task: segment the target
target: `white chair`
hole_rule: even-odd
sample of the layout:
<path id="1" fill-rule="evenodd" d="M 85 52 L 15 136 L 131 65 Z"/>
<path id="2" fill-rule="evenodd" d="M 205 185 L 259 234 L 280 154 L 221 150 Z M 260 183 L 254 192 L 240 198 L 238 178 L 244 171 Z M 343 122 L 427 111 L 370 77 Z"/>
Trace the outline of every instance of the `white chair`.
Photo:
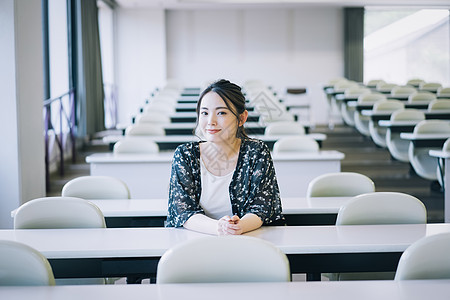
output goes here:
<path id="1" fill-rule="evenodd" d="M 416 174 L 423 178 L 434 181 L 438 180 L 436 172 L 438 166 L 436 158 L 429 155 L 429 150 L 442 150 L 438 147 L 416 147 L 413 142 L 410 142 L 408 152 L 410 162 Z M 416 134 L 450 133 L 450 122 L 442 120 L 424 120 L 416 125 L 413 132 Z"/>
<path id="2" fill-rule="evenodd" d="M 142 124 L 134 124 L 127 127 L 125 131 L 125 135 L 128 136 L 163 136 L 165 135 L 165 131 L 163 127 L 159 124 L 140 123 Z"/>
<path id="3" fill-rule="evenodd" d="M 165 252 L 158 263 L 157 276 L 157 284 L 180 283 L 249 282 L 290 282 L 290 271 L 289 262 L 285 254 L 278 248 L 272 244 L 261 239 L 248 236 L 207 236 L 182 243 Z"/>
<path id="4" fill-rule="evenodd" d="M 313 153 L 317 153 L 320 147 L 317 141 L 312 138 L 305 136 L 289 136 L 281 138 L 274 143 L 273 150 L 274 155 L 287 152 L 296 153 L 306 152 Z"/>
<path id="5" fill-rule="evenodd" d="M 386 141 L 387 147 L 390 153 L 394 159 L 404 162 L 409 162 L 409 157 L 408 153 L 409 145 L 409 141 L 401 138 L 400 136 L 400 132 L 396 132 L 389 128 L 388 127 L 386 134 Z M 408 121 L 415 122 L 419 123 L 420 121 L 425 120 L 425 114 L 423 111 L 415 109 L 401 109 L 392 113 L 390 120 L 392 122 L 397 122 Z"/>
<path id="6" fill-rule="evenodd" d="M 335 173 L 329 173 L 321 175 L 313 179 L 308 185 L 306 193 L 307 197 L 336 197 L 355 196 L 360 194 L 374 192 L 375 190 L 375 185 L 373 181 L 365 175 L 353 172 L 339 172 Z"/>
<path id="7" fill-rule="evenodd" d="M 361 111 L 356 110 L 354 114 L 355 126 L 356 128 L 362 135 L 370 137 L 370 132 L 369 127 L 370 117 L 368 116 L 362 115 Z M 377 102 L 381 100 L 387 100 L 386 96 L 383 94 L 377 92 L 375 93 L 365 94 L 358 97 L 357 104 L 362 105 L 366 104 L 373 105 Z"/>
<path id="8" fill-rule="evenodd" d="M 115 155 L 126 154 L 153 154 L 159 152 L 159 147 L 157 143 L 149 139 L 141 137 L 125 137 L 125 138 L 115 143 L 113 147 L 113 152 Z"/>
<path id="9" fill-rule="evenodd" d="M 445 189 L 444 182 L 444 171 L 445 167 L 444 166 L 443 159 L 439 158 L 437 164 L 438 162 L 437 174 L 437 178 L 440 185 Z M 442 148 L 442 151 L 446 152 L 450 152 L 450 138 L 448 138 L 445 142 Z"/>
<path id="10" fill-rule="evenodd" d="M 442 88 L 442 84 L 441 83 L 433 82 L 422 82 L 419 86 L 419 90 L 424 91 L 436 92 L 435 93 L 441 88 Z"/>
<path id="11" fill-rule="evenodd" d="M 86 199 L 130 199 L 130 192 L 126 183 L 117 178 L 109 176 L 93 176 L 89 175 L 87 176 L 81 176 L 68 181 L 63 187 L 61 193 L 62 197 L 74 197 Z"/>
<path id="12" fill-rule="evenodd" d="M 382 93 L 387 94 L 391 93 L 392 89 L 398 86 L 397 84 L 383 82 L 379 82 L 376 87 L 376 91 Z"/>
<path id="13" fill-rule="evenodd" d="M 356 107 L 347 105 L 347 102 L 343 101 L 342 100 L 340 107 L 342 118 L 347 125 L 351 126 L 355 126 L 354 113 L 355 115 L 355 108 Z M 344 95 L 346 97 L 358 97 L 362 95 L 369 94 L 372 92 L 369 88 L 359 87 L 353 87 L 345 90 Z"/>
<path id="14" fill-rule="evenodd" d="M 162 100 L 160 97 L 160 100 L 154 100 L 144 107 L 144 113 L 148 113 L 150 112 L 163 114 L 168 115 L 175 113 L 176 109 L 176 102 L 174 103 L 169 100 Z"/>
<path id="15" fill-rule="evenodd" d="M 168 124 L 172 121 L 169 115 L 157 112 L 153 112 L 147 111 L 137 116 L 135 122 L 137 124 L 143 123 L 160 124 Z"/>
<path id="16" fill-rule="evenodd" d="M 416 103 L 420 102 L 424 103 L 428 103 L 436 99 L 436 95 L 434 93 L 427 91 L 421 91 L 411 94 L 408 98 L 408 103 Z"/>
<path id="17" fill-rule="evenodd" d="M 395 86 L 391 91 L 391 96 L 394 97 L 406 97 L 417 92 L 416 88 L 415 88 L 411 86 Z"/>
<path id="18" fill-rule="evenodd" d="M 99 208 L 91 202 L 80 198 L 72 197 L 45 197 L 31 200 L 21 205 L 16 211 L 14 218 L 14 229 L 49 229 L 53 228 L 58 229 L 83 228 L 107 228 L 103 214 Z M 60 285 L 100 284 L 105 284 L 110 279 L 102 278 L 71 278 L 67 279 L 57 279 L 55 284 Z"/>
<path id="19" fill-rule="evenodd" d="M 386 141 L 386 137 L 387 129 L 379 126 L 377 122 L 370 120 L 369 123 L 369 129 L 370 135 L 374 143 L 380 147 L 385 148 L 387 147 Z M 372 110 L 375 113 L 386 113 L 393 112 L 400 109 L 404 109 L 404 102 L 397 100 L 382 100 L 375 103 Z"/>
<path id="20" fill-rule="evenodd" d="M 13 241 L 0 240 L 0 286 L 40 286 L 55 285 L 55 281 L 52 269 L 46 257 L 33 248 L 21 243 Z"/>
<path id="21" fill-rule="evenodd" d="M 446 97 L 450 98 L 450 87 L 442 87 L 438 89 L 437 94 L 438 97 Z"/>
<path id="22" fill-rule="evenodd" d="M 395 276 L 395 280 L 415 280 L 438 279 L 450 279 L 450 261 L 449 257 L 450 249 L 450 233 L 440 233 L 434 235 L 428 236 L 420 239 L 409 246 L 403 253 L 400 259 Z"/>
<path id="23" fill-rule="evenodd" d="M 407 194 L 394 192 L 375 192 L 356 196 L 343 204 L 338 212 L 336 226 L 353 225 L 401 224 L 425 224 L 427 220 L 427 212 L 423 203 L 415 197 Z M 358 272 L 356 273 L 335 273 L 331 274 L 331 280 L 391 280 L 395 277 L 395 272 Z"/>
<path id="24" fill-rule="evenodd" d="M 33 199 L 21 205 L 16 211 L 14 218 L 14 229 L 37 229 L 60 228 L 105 228 L 106 224 L 103 214 L 99 208 L 89 201 L 80 198 L 72 197 L 59 197 L 48 197 Z"/>
<path id="25" fill-rule="evenodd" d="M 281 121 L 279 122 L 274 122 L 267 125 L 265 131 L 264 130 L 264 135 L 268 136 L 279 135 L 304 135 L 305 133 L 305 128 L 299 123 L 291 121 L 292 122 L 286 121 Z"/>
<path id="26" fill-rule="evenodd" d="M 438 99 L 431 101 L 428 106 L 427 110 L 430 111 L 446 110 L 450 110 L 450 99 Z"/>
<path id="27" fill-rule="evenodd" d="M 369 80 L 366 84 L 367 87 L 372 88 L 376 88 L 377 85 L 381 83 L 387 83 L 384 80 L 380 79 L 371 79 L 373 80 Z"/>
<path id="28" fill-rule="evenodd" d="M 426 82 L 422 79 L 418 78 L 412 78 L 407 81 L 407 85 L 410 85 L 417 88 L 421 85 L 419 84 Z"/>
<path id="29" fill-rule="evenodd" d="M 338 213 L 336 225 L 365 225 L 388 224 L 425 224 L 427 220 L 427 212 L 423 203 L 415 197 L 407 194 L 395 192 L 375 192 L 358 195 L 343 204 Z"/>

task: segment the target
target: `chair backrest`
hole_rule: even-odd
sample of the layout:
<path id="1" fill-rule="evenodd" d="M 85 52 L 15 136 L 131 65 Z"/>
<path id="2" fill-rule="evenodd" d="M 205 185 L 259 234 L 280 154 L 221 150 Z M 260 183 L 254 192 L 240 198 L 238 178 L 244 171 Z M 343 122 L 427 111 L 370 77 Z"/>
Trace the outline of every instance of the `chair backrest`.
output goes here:
<path id="1" fill-rule="evenodd" d="M 161 100 L 154 100 L 144 107 L 144 113 L 150 113 L 150 112 L 163 114 L 168 115 L 174 113 L 176 110 L 176 102 L 173 102 L 169 100 L 165 100 L 159 99 Z"/>
<path id="2" fill-rule="evenodd" d="M 391 121 L 418 121 L 425 120 L 425 113 L 422 111 L 417 109 L 413 109 L 405 108 L 407 109 L 402 109 L 394 111 L 391 115 L 390 118 Z"/>
<path id="3" fill-rule="evenodd" d="M 281 138 L 274 143 L 273 150 L 273 154 L 278 154 L 284 152 L 292 152 L 296 153 L 305 152 L 318 152 L 320 147 L 317 141 L 312 138 L 305 136 L 290 136 Z"/>
<path id="4" fill-rule="evenodd" d="M 135 122 L 138 123 L 146 123 L 165 124 L 169 124 L 171 121 L 170 116 L 167 114 L 162 113 L 158 112 L 152 112 L 148 111 L 138 115 Z"/>
<path id="5" fill-rule="evenodd" d="M 379 100 L 381 101 L 377 101 L 373 106 L 373 112 L 388 111 L 392 111 L 392 112 L 399 109 L 403 109 L 405 106 L 403 102 L 399 100 Z"/>
<path id="6" fill-rule="evenodd" d="M 334 84 L 333 88 L 335 92 L 345 92 L 346 89 L 351 88 L 355 88 L 359 86 L 357 82 L 349 80 L 344 80 L 346 81 L 338 81 L 338 82 Z"/>
<path id="7" fill-rule="evenodd" d="M 165 131 L 163 127 L 159 124 L 143 123 L 139 124 L 134 124 L 127 127 L 125 131 L 125 135 L 134 136 L 163 136 L 165 135 Z"/>
<path id="8" fill-rule="evenodd" d="M 278 122 L 274 122 L 267 125 L 264 134 L 267 135 L 304 135 L 305 131 L 304 127 L 300 124 L 296 122 L 282 121 Z"/>
<path id="9" fill-rule="evenodd" d="M 21 243 L 13 241 L 0 240 L 0 286 L 38 286 L 55 285 L 55 281 L 52 269 L 46 257 L 33 248 Z"/>
<path id="10" fill-rule="evenodd" d="M 449 152 L 450 150 L 450 138 L 448 138 L 445 142 L 442 148 L 442 151 L 446 151 Z"/>
<path id="11" fill-rule="evenodd" d="M 373 80 L 369 80 L 366 85 L 366 86 L 371 87 L 375 87 L 379 84 L 382 83 L 386 83 L 384 80 L 380 79 L 371 79 Z"/>
<path id="12" fill-rule="evenodd" d="M 381 100 L 387 100 L 386 95 L 376 92 L 374 93 L 364 94 L 359 96 L 357 101 L 361 104 L 362 103 L 374 103 Z"/>
<path id="13" fill-rule="evenodd" d="M 391 95 L 394 96 L 408 96 L 417 92 L 416 88 L 415 88 L 411 86 L 395 86 L 391 91 Z"/>
<path id="14" fill-rule="evenodd" d="M 450 133 L 450 122 L 445 120 L 423 120 L 416 125 L 413 132 L 416 134 L 423 133 L 423 134 L 430 133 Z"/>
<path id="15" fill-rule="evenodd" d="M 408 98 L 408 102 L 430 102 L 436 99 L 436 95 L 434 93 L 427 91 L 422 91 L 411 94 Z"/>
<path id="16" fill-rule="evenodd" d="M 14 229 L 37 229 L 60 228 L 105 228 L 106 226 L 103 214 L 99 208 L 91 202 L 80 198 L 70 197 L 46 197 L 31 200 L 21 205 L 16 211 L 14 218 Z"/>
<path id="17" fill-rule="evenodd" d="M 450 97 L 450 87 L 442 87 L 440 88 L 439 88 L 437 92 L 437 96 L 442 97 Z"/>
<path id="18" fill-rule="evenodd" d="M 157 283 L 200 283 L 223 282 L 285 282 L 290 281 L 290 271 L 289 262 L 285 254 L 278 248 L 272 244 L 262 239 L 248 236 L 208 236 L 184 242 L 165 252 L 158 263 L 157 276 Z"/>
<path id="19" fill-rule="evenodd" d="M 425 224 L 427 219 L 427 214 L 425 206 L 420 200 L 413 196 L 407 194 L 395 192 L 374 192 L 372 193 L 362 194 L 354 197 L 345 203 L 340 209 L 337 216 L 336 225 L 364 225 L 387 224 Z"/>
<path id="20" fill-rule="evenodd" d="M 87 176 L 80 176 L 69 181 L 63 186 L 61 194 L 64 197 L 74 197 L 86 199 L 126 199 L 130 198 L 130 192 L 126 183 L 119 179 L 111 176 L 93 176 L 89 175 Z"/>
<path id="21" fill-rule="evenodd" d="M 125 138 L 115 143 L 113 149 L 114 154 L 146 154 L 159 153 L 159 147 L 157 143 L 149 139 L 138 137 L 140 138 L 125 137 Z"/>
<path id="22" fill-rule="evenodd" d="M 338 172 L 336 173 L 326 173 L 315 178 L 308 184 L 307 193 L 307 197 L 335 197 L 354 196 L 365 193 L 374 192 L 375 190 L 375 184 L 370 178 L 362 174 L 353 172 Z"/>
<path id="23" fill-rule="evenodd" d="M 419 85 L 419 89 L 423 91 L 427 91 L 436 92 L 440 89 L 438 88 L 442 88 L 442 84 L 441 83 L 433 82 L 423 82 Z"/>
<path id="24" fill-rule="evenodd" d="M 450 279 L 450 261 L 449 257 L 450 249 L 450 233 L 440 233 L 434 235 L 428 236 L 420 239 L 409 246 L 403 253 L 400 259 L 395 276 L 395 280 L 413 280 L 436 279 Z"/>
<path id="25" fill-rule="evenodd" d="M 380 82 L 376 87 L 376 91 L 384 93 L 389 93 L 393 90 L 392 89 L 398 86 L 397 84 L 388 83 L 384 82 Z"/>
<path id="26" fill-rule="evenodd" d="M 371 91 L 369 88 L 361 87 L 352 87 L 347 89 L 346 89 L 344 93 L 345 96 L 358 96 L 371 93 Z"/>
<path id="27" fill-rule="evenodd" d="M 439 110 L 450 110 L 450 99 L 437 99 L 432 101 L 431 101 L 428 106 L 428 111 Z"/>
<path id="28" fill-rule="evenodd" d="M 426 82 L 422 79 L 417 78 L 413 78 L 407 81 L 407 85 L 410 85 L 415 87 L 419 87 L 421 83 Z"/>

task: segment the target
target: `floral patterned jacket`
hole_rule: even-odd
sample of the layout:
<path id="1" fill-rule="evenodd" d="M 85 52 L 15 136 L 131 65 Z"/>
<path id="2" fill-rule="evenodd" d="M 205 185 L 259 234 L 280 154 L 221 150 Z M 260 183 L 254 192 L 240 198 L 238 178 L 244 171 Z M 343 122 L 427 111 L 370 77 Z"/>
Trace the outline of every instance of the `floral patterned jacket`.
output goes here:
<path id="1" fill-rule="evenodd" d="M 230 198 L 233 213 L 241 217 L 248 213 L 258 214 L 264 225 L 277 225 L 284 224 L 279 189 L 272 160 L 269 149 L 264 142 L 254 139 L 242 139 L 238 161 L 229 188 Z M 192 215 L 204 212 L 200 204 L 201 186 L 200 163 L 200 151 L 199 142 L 193 142 L 178 146 L 174 154 L 171 173 L 168 208 L 166 227 L 181 227 Z"/>

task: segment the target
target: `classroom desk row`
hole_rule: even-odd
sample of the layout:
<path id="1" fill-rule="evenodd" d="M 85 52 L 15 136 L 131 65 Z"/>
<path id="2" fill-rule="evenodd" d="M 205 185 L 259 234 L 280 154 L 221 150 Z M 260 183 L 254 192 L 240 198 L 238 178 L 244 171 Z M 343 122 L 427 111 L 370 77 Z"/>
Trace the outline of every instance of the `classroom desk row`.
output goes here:
<path id="1" fill-rule="evenodd" d="M 192 135 L 175 135 L 153 136 L 142 136 L 144 138 L 149 138 L 158 144 L 159 150 L 162 151 L 175 150 L 177 146 L 184 143 L 191 142 L 199 141 L 199 137 L 195 136 L 191 134 Z M 276 136 L 271 135 L 271 136 L 251 134 L 250 137 L 260 139 L 266 143 L 271 151 L 276 141 L 285 136 L 280 135 Z M 108 144 L 111 149 L 116 142 L 124 138 L 124 135 L 108 135 L 103 138 L 103 143 Z M 311 133 L 304 136 L 312 138 L 317 141 L 320 147 L 322 146 L 322 142 L 327 138 L 326 134 L 320 133 Z M 142 137 L 140 136 L 133 136 L 133 138 L 138 137 Z"/>
<path id="2" fill-rule="evenodd" d="M 430 150 L 429 152 L 430 156 L 434 157 L 437 159 L 441 160 L 441 164 L 437 164 L 440 166 L 440 175 L 444 177 L 442 178 L 444 187 L 444 222 L 450 223 L 450 166 L 450 152 L 446 151 L 436 150 Z"/>
<path id="3" fill-rule="evenodd" d="M 86 199 L 98 206 L 105 218 L 107 227 L 112 228 L 149 227 L 164 227 L 167 214 L 168 201 L 166 197 L 158 199 L 102 199 L 98 200 Z M 340 208 L 350 197 L 316 197 L 312 198 L 300 197 L 298 198 L 282 198 L 282 213 L 284 214 L 288 226 L 317 225 L 334 225 Z M 16 209 L 11 212 L 11 217 L 14 217 Z"/>
<path id="4" fill-rule="evenodd" d="M 17 230 L 0 230 L 0 239 L 17 241 L 30 246 L 41 252 L 49 260 L 56 278 L 128 277 L 130 283 L 139 278 L 148 278 L 156 276 L 158 261 L 167 250 L 184 241 L 202 238 L 204 234 L 180 228 L 103 228 L 101 229 L 39 229 Z M 291 273 L 307 273 L 307 280 L 320 280 L 320 273 L 337 272 L 390 272 L 395 271 L 403 251 L 410 245 L 421 238 L 439 233 L 450 232 L 450 224 L 442 223 L 438 224 L 374 225 L 328 226 L 266 226 L 245 234 L 271 242 L 288 256 Z"/>
<path id="5" fill-rule="evenodd" d="M 450 293 L 450 280 L 416 280 L 414 281 L 358 281 L 336 282 L 283 282 L 261 283 L 220 283 L 198 284 L 174 284 L 140 285 L 68 286 L 34 287 L 0 287 L 0 299 L 17 300 L 29 299 L 38 300 L 77 300 L 82 299 L 87 300 L 110 299 L 108 300 L 141 299 L 166 300 L 194 298 L 198 300 L 227 300 L 235 295 L 242 299 L 272 300 L 276 299 L 291 300 L 305 299 L 326 300 L 332 299 L 337 300 L 362 299 L 367 300 L 423 300 L 431 297 L 435 300 L 447 300 Z"/>
<path id="6" fill-rule="evenodd" d="M 120 179 L 126 183 L 130 189 L 132 198 L 167 198 L 168 193 L 173 152 L 160 152 L 156 154 L 126 154 L 116 155 L 112 153 L 99 153 L 90 155 L 86 157 L 86 162 L 90 164 L 90 175 L 103 175 L 112 176 Z M 311 180 L 320 175 L 333 172 L 340 172 L 341 168 L 341 161 L 345 156 L 342 152 L 331 151 L 320 151 L 316 153 L 290 153 L 273 155 L 273 160 L 281 195 L 283 197 L 296 197 L 306 195 L 307 186 Z"/>

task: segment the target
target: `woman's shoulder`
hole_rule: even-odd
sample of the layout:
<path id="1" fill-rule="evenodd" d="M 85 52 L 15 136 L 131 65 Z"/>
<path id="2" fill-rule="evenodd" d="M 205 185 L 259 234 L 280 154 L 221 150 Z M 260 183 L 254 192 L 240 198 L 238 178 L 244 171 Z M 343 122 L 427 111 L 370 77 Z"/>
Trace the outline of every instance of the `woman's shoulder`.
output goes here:
<path id="1" fill-rule="evenodd" d="M 175 156 L 182 155 L 186 155 L 190 156 L 199 153 L 199 142 L 189 142 L 180 145 L 176 147 L 174 154 Z"/>
<path id="2" fill-rule="evenodd" d="M 248 149 L 246 150 L 249 151 L 254 152 L 269 151 L 269 149 L 267 145 L 264 141 L 257 139 L 252 138 L 248 138 L 243 140 L 243 146 Z"/>

